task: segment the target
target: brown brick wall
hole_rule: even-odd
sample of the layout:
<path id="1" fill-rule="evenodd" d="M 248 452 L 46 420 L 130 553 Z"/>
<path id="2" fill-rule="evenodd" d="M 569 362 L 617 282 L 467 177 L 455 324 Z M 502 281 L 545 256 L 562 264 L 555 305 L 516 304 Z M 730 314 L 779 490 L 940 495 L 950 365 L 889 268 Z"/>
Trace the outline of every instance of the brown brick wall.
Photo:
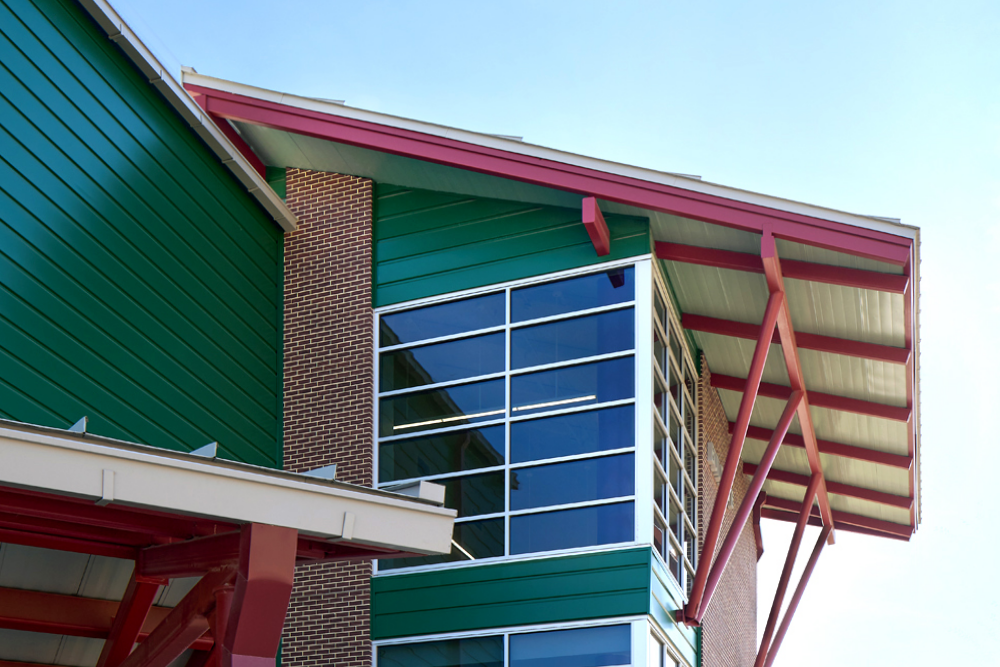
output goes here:
<path id="1" fill-rule="evenodd" d="M 757 552 L 751 518 L 745 526 L 709 608 L 703 619 L 702 651 L 702 667 L 750 667 L 756 656 L 756 576 Z M 708 442 L 712 442 L 722 466 L 729 451 L 730 438 L 727 419 L 717 390 L 711 387 L 709 367 L 703 358 L 699 403 L 701 430 L 701 525 L 700 546 L 703 545 L 704 536 L 718 490 L 718 485 L 708 463 L 706 451 Z M 749 479 L 739 472 L 733 486 L 733 507 L 727 510 L 717 550 L 721 544 L 734 518 L 737 509 L 747 491 Z"/>
<path id="2" fill-rule="evenodd" d="M 371 256 L 372 184 L 368 179 L 288 168 L 287 175 L 287 205 L 299 217 L 299 228 L 285 236 L 284 355 L 284 469 L 299 472 L 337 463 L 337 480 L 372 486 L 372 357 Z M 292 667 L 369 667 L 372 659 L 369 635 L 369 596 L 370 562 L 299 566 L 284 631 L 282 664 Z"/>

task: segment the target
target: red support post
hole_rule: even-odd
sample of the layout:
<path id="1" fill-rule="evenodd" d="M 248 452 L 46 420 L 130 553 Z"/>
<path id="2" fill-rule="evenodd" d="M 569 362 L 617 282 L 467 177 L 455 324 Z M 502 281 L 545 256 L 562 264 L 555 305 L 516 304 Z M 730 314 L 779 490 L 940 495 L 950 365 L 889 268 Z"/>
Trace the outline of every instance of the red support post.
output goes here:
<path id="1" fill-rule="evenodd" d="M 685 622 L 695 617 L 700 607 L 708 576 L 732 487 L 738 468 L 744 442 L 770 346 L 771 339 L 781 307 L 783 294 L 771 294 L 767 305 L 761 330 L 753 356 L 749 375 L 745 384 L 735 428 L 706 534 L 689 601 L 684 611 Z"/>
<path id="2" fill-rule="evenodd" d="M 771 667 L 806 587 L 820 555 L 825 545 L 832 527 L 824 526 L 819 536 L 783 618 L 773 643 L 768 653 L 764 667 Z"/>
<path id="3" fill-rule="evenodd" d="M 793 393 L 781 417 L 765 452 L 758 471 L 754 476 L 731 524 L 729 531 L 709 574 L 701 603 L 694 615 L 694 620 L 697 624 L 701 623 L 732 554 L 766 480 L 768 471 L 772 465 L 793 418 L 803 397 L 803 391 Z"/>
<path id="4" fill-rule="evenodd" d="M 109 635 L 104 645 L 96 667 L 119 667 L 131 652 L 137 640 L 161 585 L 168 584 L 166 580 L 142 576 L 134 570 L 126 590 L 114 618 Z"/>
<path id="5" fill-rule="evenodd" d="M 762 667 L 767 655 L 774 630 L 784 597 L 792 572 L 798 551 L 812 508 L 822 478 L 818 475 L 814 475 L 813 480 L 808 488 L 800 510 L 799 517 L 789 548 L 779 582 L 761 641 L 754 667 Z M 832 532 L 832 523 L 829 527 Z"/>
<path id="6" fill-rule="evenodd" d="M 610 233 L 608 227 L 595 197 L 585 197 L 582 202 L 582 220 L 598 256 L 604 256 L 610 254 Z"/>
<path id="7" fill-rule="evenodd" d="M 297 530 L 260 524 L 248 524 L 243 527 L 241 535 L 240 562 L 232 603 L 232 610 L 228 618 L 221 659 L 221 667 L 272 667 L 278 648 L 292 590 L 298 540 Z"/>

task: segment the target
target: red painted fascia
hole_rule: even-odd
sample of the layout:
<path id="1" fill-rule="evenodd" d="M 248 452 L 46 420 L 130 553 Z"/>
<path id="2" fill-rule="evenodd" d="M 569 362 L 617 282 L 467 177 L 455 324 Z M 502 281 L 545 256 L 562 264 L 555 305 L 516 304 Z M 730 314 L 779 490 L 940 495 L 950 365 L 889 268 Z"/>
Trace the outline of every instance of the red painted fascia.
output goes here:
<path id="1" fill-rule="evenodd" d="M 776 237 L 903 266 L 910 257 L 911 239 L 804 215 L 577 166 L 482 146 L 414 131 L 295 107 L 186 83 L 189 93 L 206 97 L 204 107 L 214 116 L 379 151 L 553 188 L 757 233 L 769 226 Z"/>

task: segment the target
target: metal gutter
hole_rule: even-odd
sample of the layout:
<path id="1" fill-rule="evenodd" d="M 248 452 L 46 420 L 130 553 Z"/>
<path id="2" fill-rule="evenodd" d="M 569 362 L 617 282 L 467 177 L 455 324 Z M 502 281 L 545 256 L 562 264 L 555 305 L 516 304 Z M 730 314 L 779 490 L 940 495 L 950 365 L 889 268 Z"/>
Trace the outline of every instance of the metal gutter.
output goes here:
<path id="1" fill-rule="evenodd" d="M 223 133 L 130 28 L 107 0 L 79 0 L 80 5 L 97 23 L 108 36 L 139 69 L 148 80 L 206 144 L 284 231 L 294 231 L 297 227 L 297 218 L 263 178 Z"/>
<path id="2" fill-rule="evenodd" d="M 184 85 L 194 85 L 305 110 L 362 121 L 462 142 L 472 145 L 565 164 L 647 182 L 671 186 L 703 194 L 827 220 L 909 239 L 916 238 L 916 228 L 885 217 L 860 215 L 721 185 L 705 181 L 700 178 L 628 165 L 544 147 L 495 135 L 464 130 L 361 109 L 345 105 L 261 88 L 191 72 L 182 72 L 182 78 Z"/>

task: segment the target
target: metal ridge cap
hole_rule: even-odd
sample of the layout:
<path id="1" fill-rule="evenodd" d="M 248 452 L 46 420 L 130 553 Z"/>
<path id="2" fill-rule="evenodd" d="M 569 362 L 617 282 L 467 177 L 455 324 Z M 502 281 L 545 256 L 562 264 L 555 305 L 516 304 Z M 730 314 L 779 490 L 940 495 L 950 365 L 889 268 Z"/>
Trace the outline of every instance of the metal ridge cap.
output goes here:
<path id="1" fill-rule="evenodd" d="M 670 186 L 712 196 L 841 223 L 912 240 L 918 228 L 883 216 L 859 214 L 715 183 L 699 177 L 635 166 L 507 138 L 495 134 L 478 132 L 345 105 L 268 89 L 201 74 L 184 72 L 184 83 L 190 84 L 286 106 L 420 133 L 474 145 L 583 168 L 654 184 Z"/>
<path id="2" fill-rule="evenodd" d="M 221 131 L 122 18 L 108 0 L 79 0 L 82 7 L 106 33 L 111 41 L 115 42 L 167 101 L 203 140 L 209 148 L 284 231 L 294 231 L 298 224 L 298 219 L 265 180 Z M 208 133 L 207 138 L 199 130 Z"/>

